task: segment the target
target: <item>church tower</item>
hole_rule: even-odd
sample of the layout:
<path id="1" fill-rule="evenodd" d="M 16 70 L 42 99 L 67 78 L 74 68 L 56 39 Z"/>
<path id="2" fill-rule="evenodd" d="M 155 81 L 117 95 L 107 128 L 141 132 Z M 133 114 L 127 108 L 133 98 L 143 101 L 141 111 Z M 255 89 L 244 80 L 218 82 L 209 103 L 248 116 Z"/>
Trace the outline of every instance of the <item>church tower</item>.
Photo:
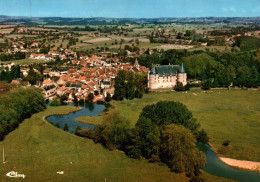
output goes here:
<path id="1" fill-rule="evenodd" d="M 184 69 L 183 62 L 180 66 L 179 73 L 178 74 L 177 81 L 182 83 L 184 87 L 187 83 L 187 74 L 186 74 Z"/>
<path id="2" fill-rule="evenodd" d="M 134 68 L 135 66 L 139 71 L 139 64 L 137 59 L 136 59 L 134 64 Z"/>

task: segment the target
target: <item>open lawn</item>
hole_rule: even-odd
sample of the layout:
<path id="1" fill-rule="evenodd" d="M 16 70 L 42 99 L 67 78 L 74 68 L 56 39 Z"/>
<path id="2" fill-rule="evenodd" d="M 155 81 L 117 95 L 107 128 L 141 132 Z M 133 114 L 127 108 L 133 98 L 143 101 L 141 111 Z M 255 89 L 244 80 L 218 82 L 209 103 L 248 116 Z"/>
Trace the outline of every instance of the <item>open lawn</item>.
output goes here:
<path id="1" fill-rule="evenodd" d="M 0 174 L 1 181 L 14 181 L 21 180 L 42 182 L 49 181 L 61 182 L 70 181 L 84 182 L 91 181 L 100 181 L 115 182 L 139 181 L 146 182 L 151 182 L 156 181 L 161 182 L 176 181 L 180 182 L 189 180 L 182 174 L 171 173 L 168 167 L 162 164 L 149 163 L 143 159 L 138 160 L 127 157 L 123 152 L 117 151 L 109 151 L 99 144 L 96 144 L 91 140 L 72 135 L 53 126 L 42 118 L 46 116 L 56 114 L 66 114 L 79 108 L 68 106 L 62 106 L 60 107 L 50 107 L 46 110 L 40 113 L 34 115 L 30 118 L 25 120 L 16 130 L 7 135 L 4 141 L 0 142 L 0 155 L 2 155 L 2 148 L 5 147 L 6 164 L 1 163 Z M 12 179 L 5 176 L 6 173 L 13 170 L 19 173 L 27 175 L 25 179 Z M 207 174 L 202 172 L 206 179 L 211 182 L 216 181 L 230 181 Z M 64 171 L 64 174 L 57 174 L 58 171 Z"/>
<path id="2" fill-rule="evenodd" d="M 193 114 L 195 118 L 199 121 L 201 125 L 208 133 L 210 139 L 210 143 L 217 152 L 222 156 L 238 159 L 256 161 L 260 161 L 260 103 L 260 91 L 236 90 L 219 90 L 212 90 L 206 93 L 200 90 L 191 90 L 186 93 L 182 92 L 175 92 L 171 91 L 165 92 L 153 92 L 144 95 L 143 99 L 125 100 L 121 102 L 116 101 L 112 101 L 112 105 L 114 105 L 116 109 L 120 111 L 121 115 L 127 118 L 133 127 L 138 119 L 140 112 L 145 105 L 152 104 L 162 100 L 165 101 L 176 101 L 184 103 Z M 222 143 L 227 140 L 230 140 L 230 145 L 227 147 L 223 147 Z"/>
<path id="3" fill-rule="evenodd" d="M 36 63 L 45 63 L 49 61 L 44 60 L 30 59 L 23 59 L 19 60 L 15 60 L 2 62 L 4 63 L 8 64 L 6 63 L 12 63 L 22 65 L 24 65 Z"/>

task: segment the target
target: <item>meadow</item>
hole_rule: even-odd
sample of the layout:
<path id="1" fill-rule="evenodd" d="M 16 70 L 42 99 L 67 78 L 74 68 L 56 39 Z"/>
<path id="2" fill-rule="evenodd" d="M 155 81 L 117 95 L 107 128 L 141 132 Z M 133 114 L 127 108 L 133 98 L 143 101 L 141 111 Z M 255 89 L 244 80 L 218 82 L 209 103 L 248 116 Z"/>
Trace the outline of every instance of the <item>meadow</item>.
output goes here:
<path id="1" fill-rule="evenodd" d="M 186 92 L 177 92 L 171 91 L 153 92 L 144 95 L 143 99 L 125 100 L 121 102 L 117 101 L 112 101 L 112 105 L 114 105 L 116 109 L 120 111 L 120 114 L 130 121 L 132 128 L 135 125 L 142 110 L 145 105 L 153 104 L 159 101 L 177 101 L 185 104 L 195 117 L 208 134 L 210 138 L 210 143 L 214 149 L 221 156 L 244 160 L 260 161 L 260 119 L 260 95 L 259 91 L 239 90 L 241 89 L 233 90 L 227 90 L 216 89 L 206 92 L 199 90 L 193 90 Z M 226 147 L 222 145 L 226 140 L 230 140 L 230 145 Z"/>
<path id="2" fill-rule="evenodd" d="M 49 107 L 44 111 L 34 115 L 30 118 L 26 119 L 16 130 L 8 134 L 4 140 L 0 144 L 1 151 L 4 146 L 5 151 L 6 163 L 1 165 L 0 172 L 0 181 L 35 181 L 39 182 L 44 181 L 78 181 L 76 182 L 85 181 L 105 181 L 109 182 L 134 181 L 150 182 L 157 181 L 176 181 L 180 182 L 189 180 L 184 174 L 178 174 L 171 172 L 168 167 L 162 164 L 154 163 L 150 163 L 143 159 L 138 160 L 130 158 L 120 151 L 109 151 L 99 144 L 96 144 L 91 140 L 75 136 L 53 126 L 44 119 L 47 116 L 57 114 L 66 114 L 78 110 L 78 108 L 70 106 L 61 106 L 59 107 Z M 25 174 L 27 178 L 12 179 L 5 176 L 6 173 L 14 170 L 21 174 Z M 230 181 L 223 178 L 216 177 L 203 172 L 203 176 L 210 182 L 219 181 Z M 57 174 L 58 171 L 64 171 L 64 174 Z"/>
<path id="3" fill-rule="evenodd" d="M 14 63 L 15 65 L 19 64 L 20 65 L 27 65 L 36 63 L 36 64 L 40 63 L 44 63 L 49 62 L 45 60 L 33 59 L 20 59 L 22 60 L 17 60 L 7 61 L 3 62 L 6 64 L 10 63 Z"/>

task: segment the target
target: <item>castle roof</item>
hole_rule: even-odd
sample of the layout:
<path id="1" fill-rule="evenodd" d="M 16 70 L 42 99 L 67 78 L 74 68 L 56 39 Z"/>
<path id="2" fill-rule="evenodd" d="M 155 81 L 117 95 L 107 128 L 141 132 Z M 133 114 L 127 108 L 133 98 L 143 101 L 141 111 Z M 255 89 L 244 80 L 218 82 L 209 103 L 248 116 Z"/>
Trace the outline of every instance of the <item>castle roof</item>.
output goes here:
<path id="1" fill-rule="evenodd" d="M 180 67 L 179 65 L 162 65 L 160 66 L 154 66 L 152 70 L 151 74 L 159 74 L 159 76 L 165 76 L 176 75 L 177 72 L 178 74 Z"/>
<path id="2" fill-rule="evenodd" d="M 179 69 L 180 73 L 185 73 L 185 68 L 184 70 L 183 62 L 180 67 L 180 71 Z"/>

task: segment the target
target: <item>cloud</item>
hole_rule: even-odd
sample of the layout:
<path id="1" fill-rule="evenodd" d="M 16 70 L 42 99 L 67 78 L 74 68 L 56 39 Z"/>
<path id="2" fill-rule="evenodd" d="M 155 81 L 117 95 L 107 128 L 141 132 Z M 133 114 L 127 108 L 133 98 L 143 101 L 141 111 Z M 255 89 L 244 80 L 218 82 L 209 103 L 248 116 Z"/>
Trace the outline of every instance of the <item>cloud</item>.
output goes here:
<path id="1" fill-rule="evenodd" d="M 251 11 L 256 12 L 260 12 L 260 6 L 258 6 L 256 7 Z"/>
<path id="2" fill-rule="evenodd" d="M 236 9 L 232 7 L 228 8 L 225 7 L 221 9 L 223 12 L 233 12 L 234 13 L 238 11 Z"/>
<path id="3" fill-rule="evenodd" d="M 229 8 L 231 12 L 235 12 L 238 11 L 234 8 L 233 7 Z"/>
<path id="4" fill-rule="evenodd" d="M 226 8 L 222 8 L 223 13 L 224 12 L 228 12 L 228 9 Z"/>

